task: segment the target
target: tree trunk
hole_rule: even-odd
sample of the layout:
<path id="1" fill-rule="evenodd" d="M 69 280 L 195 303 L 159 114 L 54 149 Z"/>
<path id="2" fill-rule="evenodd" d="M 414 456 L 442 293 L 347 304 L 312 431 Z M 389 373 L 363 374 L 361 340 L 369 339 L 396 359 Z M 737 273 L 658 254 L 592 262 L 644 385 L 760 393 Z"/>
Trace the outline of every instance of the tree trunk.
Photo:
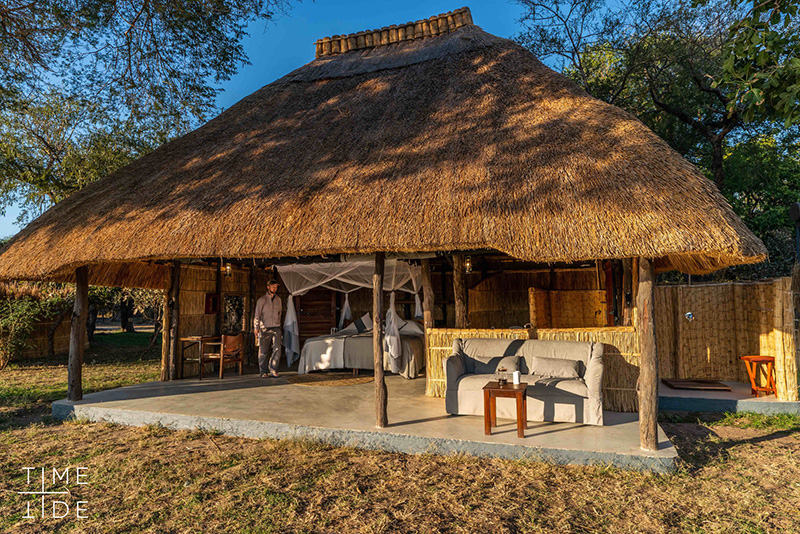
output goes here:
<path id="1" fill-rule="evenodd" d="M 71 323 L 70 344 L 68 366 L 68 387 L 67 398 L 72 401 L 82 400 L 82 371 L 88 309 L 88 267 L 84 266 L 77 268 L 75 272 L 76 280 L 76 291 Z"/>
<path id="2" fill-rule="evenodd" d="M 468 322 L 468 312 L 466 278 L 465 265 L 465 257 L 461 254 L 457 254 L 453 256 L 453 280 L 455 307 L 455 328 L 467 328 Z"/>
<path id="3" fill-rule="evenodd" d="M 88 313 L 87 322 L 87 336 L 90 343 L 93 341 L 94 334 L 96 329 L 96 325 L 98 313 L 98 310 L 95 304 L 90 304 Z"/>
<path id="4" fill-rule="evenodd" d="M 54 319 L 54 320 L 50 327 L 48 328 L 46 342 L 46 353 L 48 358 L 55 358 L 55 352 L 54 348 L 55 344 L 55 333 L 69 314 L 75 303 L 70 303 L 70 305 L 64 307 Z"/>
<path id="5" fill-rule="evenodd" d="M 709 141 L 712 147 L 712 159 L 711 168 L 714 182 L 718 189 L 722 191 L 725 179 L 724 170 L 724 136 L 715 135 L 709 138 Z"/>
<path id="6" fill-rule="evenodd" d="M 640 353 L 640 373 L 637 385 L 639 409 L 640 443 L 643 450 L 657 450 L 658 368 L 653 298 L 654 294 L 654 271 L 651 259 L 639 258 L 639 284 L 637 296 L 638 324 L 637 328 L 638 332 Z"/>
<path id="7" fill-rule="evenodd" d="M 120 317 L 121 329 L 123 332 L 134 333 L 135 329 L 132 320 L 134 302 L 130 296 L 126 295 L 120 300 Z"/>
<path id="8" fill-rule="evenodd" d="M 375 398 L 376 424 L 377 428 L 385 428 L 388 424 L 387 406 L 388 402 L 388 394 L 384 379 L 383 356 L 383 290 L 385 263 L 385 256 L 382 251 L 375 254 L 375 271 L 373 277 L 373 344 L 374 366 Z"/>
<path id="9" fill-rule="evenodd" d="M 147 351 L 150 351 L 156 344 L 158 339 L 161 334 L 162 324 L 161 320 L 156 319 L 154 322 L 154 328 L 153 332 L 150 337 Z"/>

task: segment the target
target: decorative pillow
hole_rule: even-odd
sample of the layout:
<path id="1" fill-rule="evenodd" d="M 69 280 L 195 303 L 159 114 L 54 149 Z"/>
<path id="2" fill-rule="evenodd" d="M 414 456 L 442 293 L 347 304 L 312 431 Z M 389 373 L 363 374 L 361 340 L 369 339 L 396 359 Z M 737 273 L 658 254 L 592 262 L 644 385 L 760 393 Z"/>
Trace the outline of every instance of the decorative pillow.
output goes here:
<path id="1" fill-rule="evenodd" d="M 467 365 L 468 372 L 479 374 L 492 374 L 496 373 L 498 368 L 503 367 L 510 373 L 519 369 L 519 356 L 515 355 L 503 357 L 501 356 L 493 357 L 472 357 Z"/>
<path id="2" fill-rule="evenodd" d="M 367 314 L 355 320 L 353 324 L 355 324 L 358 333 L 362 333 L 372 329 L 373 325 L 373 322 L 368 312 Z"/>
<path id="3" fill-rule="evenodd" d="M 579 361 L 575 360 L 535 357 L 530 357 L 530 365 L 529 374 L 534 375 L 539 375 L 543 377 L 558 378 L 580 378 L 579 371 Z"/>
<path id="4" fill-rule="evenodd" d="M 513 355 L 515 356 L 507 356 L 500 359 L 496 367 L 496 373 L 500 368 L 505 368 L 506 372 L 511 373 L 519 370 L 519 356 Z"/>

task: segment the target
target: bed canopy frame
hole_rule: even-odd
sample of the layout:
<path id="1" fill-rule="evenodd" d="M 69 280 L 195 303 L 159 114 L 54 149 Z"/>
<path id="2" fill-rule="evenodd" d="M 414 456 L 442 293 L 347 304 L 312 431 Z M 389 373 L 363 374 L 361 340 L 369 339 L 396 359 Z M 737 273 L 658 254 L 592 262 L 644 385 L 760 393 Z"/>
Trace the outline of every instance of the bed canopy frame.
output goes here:
<path id="1" fill-rule="evenodd" d="M 345 320 L 353 319 L 349 302 L 349 293 L 359 289 L 373 287 L 374 259 L 361 258 L 341 262 L 277 265 L 277 270 L 289 294 L 284 322 L 284 333 L 283 340 L 288 365 L 292 365 L 300 355 L 299 328 L 293 297 L 304 295 L 313 288 L 322 287 L 345 294 L 345 300 L 341 311 L 338 327 L 342 328 Z M 383 290 L 391 293 L 385 323 L 384 350 L 390 354 L 393 372 L 402 355 L 402 347 L 399 330 L 398 319 L 395 308 L 395 291 L 401 291 L 413 294 L 415 299 L 415 318 L 421 318 L 423 313 L 419 293 L 421 286 L 421 268 L 399 259 L 391 259 L 385 261 L 385 272 L 383 280 Z"/>

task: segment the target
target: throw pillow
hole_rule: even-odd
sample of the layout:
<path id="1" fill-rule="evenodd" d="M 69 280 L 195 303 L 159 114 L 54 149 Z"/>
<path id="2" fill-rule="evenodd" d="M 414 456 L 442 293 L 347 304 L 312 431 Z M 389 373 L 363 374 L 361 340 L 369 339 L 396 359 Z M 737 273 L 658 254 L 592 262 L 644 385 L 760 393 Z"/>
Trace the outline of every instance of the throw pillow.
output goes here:
<path id="1" fill-rule="evenodd" d="M 579 361 L 573 360 L 552 358 L 530 357 L 530 365 L 529 374 L 534 375 L 539 375 L 544 377 L 559 378 L 579 378 Z"/>
<path id="2" fill-rule="evenodd" d="M 504 368 L 508 373 L 512 373 L 519 370 L 519 356 L 513 355 L 515 356 L 510 356 L 502 357 L 498 362 L 495 372 L 496 372 L 500 369 Z"/>
<path id="3" fill-rule="evenodd" d="M 355 320 L 354 323 L 358 331 L 358 333 L 362 333 L 372 329 L 373 323 L 369 313 L 368 313 L 363 316 Z"/>

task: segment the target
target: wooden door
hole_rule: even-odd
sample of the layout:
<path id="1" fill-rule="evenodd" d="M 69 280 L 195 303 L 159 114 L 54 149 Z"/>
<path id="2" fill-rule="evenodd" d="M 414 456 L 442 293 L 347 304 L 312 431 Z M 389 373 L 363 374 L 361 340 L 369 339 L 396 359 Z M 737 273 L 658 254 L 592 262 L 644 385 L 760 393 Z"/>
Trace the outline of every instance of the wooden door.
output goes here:
<path id="1" fill-rule="evenodd" d="M 329 334 L 331 330 L 336 324 L 336 307 L 335 292 L 325 288 L 317 288 L 310 290 L 307 294 L 294 298 L 298 320 L 299 334 L 301 346 L 309 338 Z"/>

